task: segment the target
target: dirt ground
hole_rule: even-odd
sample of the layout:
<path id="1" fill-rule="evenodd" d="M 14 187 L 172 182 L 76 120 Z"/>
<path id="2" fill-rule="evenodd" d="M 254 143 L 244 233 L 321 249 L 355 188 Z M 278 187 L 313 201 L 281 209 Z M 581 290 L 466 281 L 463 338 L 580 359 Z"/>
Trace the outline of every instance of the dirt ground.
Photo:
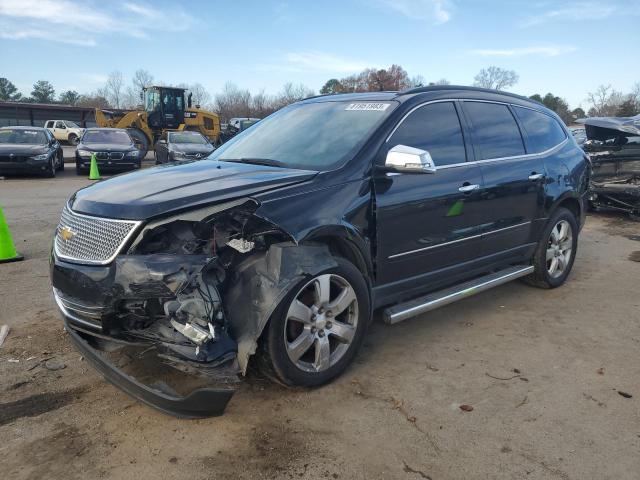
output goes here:
<path id="1" fill-rule="evenodd" d="M 0 323 L 12 326 L 0 353 L 0 477 L 8 479 L 174 478 L 395 479 L 639 479 L 640 471 L 640 223 L 616 216 L 590 216 L 581 236 L 577 260 L 567 285 L 547 292 L 515 282 L 392 327 L 376 321 L 355 364 L 333 384 L 314 390 L 289 390 L 250 374 L 220 418 L 187 421 L 172 418 L 139 404 L 104 381 L 71 346 L 54 307 L 48 279 L 48 258 L 52 234 L 66 197 L 89 182 L 69 170 L 56 179 L 13 179 L 0 181 L 0 200 L 18 248 L 26 257 L 24 262 L 0 265 Z M 474 408 L 463 412 L 461 404 Z"/>

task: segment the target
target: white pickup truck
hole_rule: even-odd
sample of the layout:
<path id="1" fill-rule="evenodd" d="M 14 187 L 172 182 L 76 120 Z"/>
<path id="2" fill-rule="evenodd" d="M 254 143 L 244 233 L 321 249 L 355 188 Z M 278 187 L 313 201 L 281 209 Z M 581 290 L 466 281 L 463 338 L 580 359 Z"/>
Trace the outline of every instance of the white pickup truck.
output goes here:
<path id="1" fill-rule="evenodd" d="M 44 127 L 51 132 L 58 141 L 65 141 L 72 145 L 77 145 L 85 129 L 80 127 L 76 123 L 67 120 L 47 120 Z"/>

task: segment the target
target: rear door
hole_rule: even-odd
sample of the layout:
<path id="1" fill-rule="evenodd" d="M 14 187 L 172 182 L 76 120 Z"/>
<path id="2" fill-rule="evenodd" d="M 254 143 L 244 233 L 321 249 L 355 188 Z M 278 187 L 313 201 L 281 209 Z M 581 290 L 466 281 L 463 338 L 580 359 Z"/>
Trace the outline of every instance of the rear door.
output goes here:
<path id="1" fill-rule="evenodd" d="M 511 106 L 503 103 L 472 101 L 461 102 L 470 127 L 476 160 L 480 166 L 485 184 L 482 196 L 482 221 L 484 225 L 483 256 L 504 252 L 517 254 L 518 250 L 533 241 L 534 221 L 543 215 L 544 207 L 544 192 L 545 170 L 544 163 L 541 157 L 527 154 L 522 133 Z"/>
<path id="2" fill-rule="evenodd" d="M 395 145 L 404 145 L 428 151 L 435 163 L 437 170 L 434 174 L 420 173 L 395 173 L 377 174 L 375 181 L 378 284 L 408 284 L 435 271 L 477 258 L 480 254 L 482 225 L 477 222 L 478 212 L 481 207 L 482 175 L 479 165 L 467 162 L 467 148 L 455 101 L 439 101 L 424 104 L 416 108 L 401 121 L 389 138 L 382 156 Z"/>

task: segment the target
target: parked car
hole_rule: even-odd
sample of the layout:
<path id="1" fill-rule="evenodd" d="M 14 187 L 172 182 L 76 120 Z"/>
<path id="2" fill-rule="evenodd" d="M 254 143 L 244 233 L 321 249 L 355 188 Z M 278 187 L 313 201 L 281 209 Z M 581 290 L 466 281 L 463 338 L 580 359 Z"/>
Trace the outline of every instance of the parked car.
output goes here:
<path id="1" fill-rule="evenodd" d="M 254 118 L 248 118 L 244 119 L 236 118 L 232 118 L 228 124 L 224 124 L 221 128 L 220 141 L 221 144 L 226 142 L 232 138 L 239 133 L 247 129 L 255 124 L 260 121 L 260 119 Z"/>
<path id="2" fill-rule="evenodd" d="M 45 122 L 45 128 L 51 132 L 58 141 L 64 141 L 72 145 L 77 145 L 85 129 L 80 127 L 74 122 L 66 120 L 49 120 Z"/>
<path id="3" fill-rule="evenodd" d="M 164 132 L 156 144 L 155 151 L 156 164 L 178 161 L 199 160 L 209 155 L 214 150 L 214 146 L 210 143 L 208 139 L 198 132 L 188 131 L 171 131 Z"/>
<path id="4" fill-rule="evenodd" d="M 64 171 L 64 160 L 62 148 L 59 143 L 47 129 L 36 127 L 26 127 L 17 126 L 13 127 L 0 127 L 0 174 L 35 173 L 50 177 L 55 177 L 57 171 Z"/>
<path id="5" fill-rule="evenodd" d="M 283 108 L 221 146 L 205 160 L 152 168 L 94 184 L 75 193 L 62 212 L 51 265 L 52 289 L 71 338 L 83 355 L 113 383 L 144 402 L 175 415 L 193 417 L 221 414 L 252 354 L 266 375 L 288 385 L 319 386 L 340 375 L 353 360 L 363 340 L 374 309 L 383 308 L 385 321 L 392 324 L 519 277 L 542 289 L 562 286 L 571 271 L 584 218 L 589 161 L 557 115 L 535 101 L 510 94 L 467 87 L 439 86 L 405 91 L 319 96 Z M 167 388 L 150 386 L 121 371 L 95 349 L 116 349 L 126 342 L 176 369 L 182 377 L 194 372 L 217 382 L 214 387 L 195 390 L 185 397 Z"/>
<path id="6" fill-rule="evenodd" d="M 80 142 L 77 146 L 75 154 L 77 175 L 82 175 L 88 172 L 92 155 L 95 154 L 98 167 L 102 171 L 120 171 L 137 169 L 141 168 L 140 152 L 136 147 L 133 140 L 125 129 L 105 128 L 90 128 L 85 131 Z"/>
<path id="7" fill-rule="evenodd" d="M 624 212 L 636 217 L 640 216 L 640 115 L 633 117 L 592 117 L 584 120 L 587 140 L 583 147 L 590 157 L 592 165 L 592 174 L 589 192 L 589 204 L 596 210 Z"/>

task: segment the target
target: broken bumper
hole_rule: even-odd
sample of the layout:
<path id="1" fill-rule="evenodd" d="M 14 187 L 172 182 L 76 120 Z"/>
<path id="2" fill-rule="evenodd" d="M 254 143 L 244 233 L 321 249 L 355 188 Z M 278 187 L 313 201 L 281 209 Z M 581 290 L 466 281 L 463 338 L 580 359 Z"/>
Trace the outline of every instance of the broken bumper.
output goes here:
<path id="1" fill-rule="evenodd" d="M 203 418 L 222 415 L 227 404 L 235 391 L 228 389 L 218 389 L 208 388 L 198 389 L 183 397 L 167 393 L 147 386 L 125 373 L 103 357 L 83 336 L 70 325 L 66 316 L 64 320 L 66 329 L 75 346 L 92 366 L 102 374 L 106 380 L 138 400 L 150 406 L 167 414 L 182 418 Z"/>

